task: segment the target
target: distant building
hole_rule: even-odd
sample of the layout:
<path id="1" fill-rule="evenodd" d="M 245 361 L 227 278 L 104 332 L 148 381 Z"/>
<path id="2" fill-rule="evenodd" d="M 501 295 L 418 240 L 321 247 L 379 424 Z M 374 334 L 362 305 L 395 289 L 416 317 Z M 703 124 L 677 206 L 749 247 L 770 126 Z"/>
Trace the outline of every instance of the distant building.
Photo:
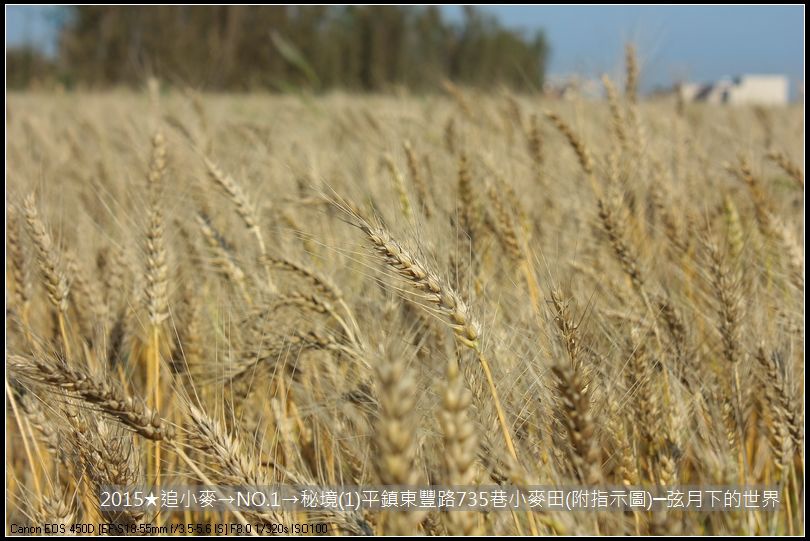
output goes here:
<path id="1" fill-rule="evenodd" d="M 546 79 L 543 89 L 544 93 L 548 96 L 563 99 L 575 99 L 579 98 L 587 100 L 597 100 L 603 98 L 603 94 L 602 83 L 596 79 L 589 79 L 576 75 L 550 75 Z"/>
<path id="2" fill-rule="evenodd" d="M 788 77 L 779 75 L 745 75 L 732 79 L 728 79 L 706 84 L 692 83 L 682 83 L 678 88 L 684 101 L 690 101 L 720 104 L 784 105 L 788 103 L 789 87 Z"/>

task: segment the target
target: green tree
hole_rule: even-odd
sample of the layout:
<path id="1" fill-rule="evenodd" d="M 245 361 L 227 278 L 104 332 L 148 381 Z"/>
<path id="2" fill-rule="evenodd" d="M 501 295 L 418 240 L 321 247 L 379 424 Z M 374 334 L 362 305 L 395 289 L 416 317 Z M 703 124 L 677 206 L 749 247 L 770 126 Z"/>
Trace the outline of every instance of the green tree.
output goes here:
<path id="1" fill-rule="evenodd" d="M 60 38 L 60 65 L 78 81 L 90 86 L 138 85 L 151 74 L 167 82 L 215 90 L 230 90 L 307 88 L 317 90 L 339 87 L 353 90 L 378 91 L 400 84 L 416 90 L 433 89 L 445 77 L 463 84 L 481 86 L 505 85 L 518 89 L 532 89 L 541 86 L 548 49 L 543 33 L 528 37 L 503 27 L 495 18 L 468 7 L 460 24 L 447 23 L 437 7 L 371 6 L 228 6 L 79 6 L 71 8 Z"/>

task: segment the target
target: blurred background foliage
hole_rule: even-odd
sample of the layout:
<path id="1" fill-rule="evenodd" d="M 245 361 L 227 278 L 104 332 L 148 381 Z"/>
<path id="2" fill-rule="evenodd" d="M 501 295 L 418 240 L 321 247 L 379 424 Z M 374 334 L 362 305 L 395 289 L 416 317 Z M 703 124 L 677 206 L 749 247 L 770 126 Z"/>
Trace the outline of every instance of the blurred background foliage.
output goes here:
<path id="1" fill-rule="evenodd" d="M 460 84 L 484 88 L 503 86 L 516 90 L 533 90 L 541 88 L 550 48 L 542 31 L 529 34 L 503 27 L 496 18 L 466 6 L 460 21 L 447 21 L 438 7 L 370 6 L 78 6 L 61 9 L 57 50 L 52 56 L 30 46 L 7 48 L 7 84 L 11 89 L 55 85 L 71 88 L 103 88 L 113 86 L 140 86 L 151 76 L 170 84 L 214 91 L 291 90 L 322 91 L 337 88 L 355 91 L 388 91 L 401 88 L 417 91 L 435 90 L 444 79 Z"/>

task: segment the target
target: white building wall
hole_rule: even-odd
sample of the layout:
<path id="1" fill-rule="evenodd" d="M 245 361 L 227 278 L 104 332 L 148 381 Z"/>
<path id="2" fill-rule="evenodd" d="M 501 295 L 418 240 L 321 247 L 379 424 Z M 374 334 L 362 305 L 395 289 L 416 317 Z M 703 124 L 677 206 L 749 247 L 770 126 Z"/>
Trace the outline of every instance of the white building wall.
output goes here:
<path id="1" fill-rule="evenodd" d="M 683 100 L 688 101 L 694 101 L 696 98 L 702 87 L 702 85 L 698 83 L 681 83 L 677 89 L 680 93 Z"/>
<path id="2" fill-rule="evenodd" d="M 686 101 L 698 101 L 715 104 L 723 104 L 784 105 L 789 102 L 789 82 L 787 77 L 776 75 L 746 75 L 733 80 L 724 79 L 708 84 L 683 83 L 680 87 L 680 93 Z"/>
<path id="3" fill-rule="evenodd" d="M 734 104 L 784 105 L 788 103 L 789 83 L 787 78 L 782 76 L 770 76 L 748 75 L 739 78 L 729 90 L 728 102 Z"/>

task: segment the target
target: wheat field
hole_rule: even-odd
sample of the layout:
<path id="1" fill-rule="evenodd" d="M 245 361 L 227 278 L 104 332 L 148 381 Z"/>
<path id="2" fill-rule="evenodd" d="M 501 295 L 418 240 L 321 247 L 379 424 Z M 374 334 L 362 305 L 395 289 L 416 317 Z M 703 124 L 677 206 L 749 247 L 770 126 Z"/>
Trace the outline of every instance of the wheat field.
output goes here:
<path id="1" fill-rule="evenodd" d="M 328 524 L 329 534 L 804 534 L 804 390 L 803 105 L 780 108 L 725 107 L 636 99 L 633 69 L 622 82 L 605 79 L 608 97 L 603 103 L 477 91 L 448 85 L 443 95 L 327 96 L 208 95 L 180 89 L 76 94 L 10 94 L 7 103 L 6 326 L 7 524 L 44 525 L 105 524 L 155 533 L 168 524 Z M 104 486 L 267 485 L 275 483 L 314 486 L 362 485 L 641 486 L 770 486 L 779 490 L 779 509 L 704 513 L 679 510 L 576 513 L 558 512 L 287 511 L 277 510 L 160 512 L 104 509 L 98 492 Z"/>

